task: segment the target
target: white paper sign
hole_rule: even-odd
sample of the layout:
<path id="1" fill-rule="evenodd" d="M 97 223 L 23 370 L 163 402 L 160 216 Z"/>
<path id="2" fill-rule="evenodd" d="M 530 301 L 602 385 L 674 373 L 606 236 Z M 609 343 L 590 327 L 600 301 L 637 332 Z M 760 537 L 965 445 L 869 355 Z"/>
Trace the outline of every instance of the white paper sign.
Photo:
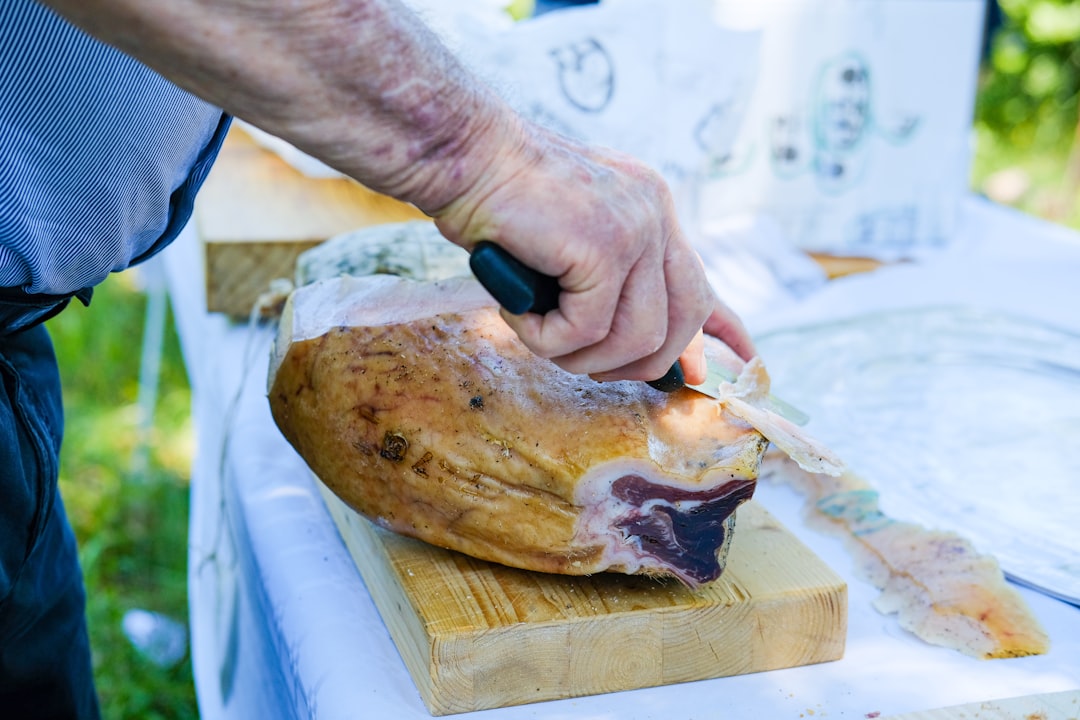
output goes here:
<path id="1" fill-rule="evenodd" d="M 703 223 L 749 211 L 761 212 L 775 219 L 795 245 L 811 251 L 892 259 L 911 257 L 948 242 L 960 197 L 968 190 L 969 148 L 983 10 L 980 0 L 716 0 L 716 19 L 730 27 L 755 28 L 762 32 L 761 65 L 756 88 L 732 154 L 708 168 L 701 202 Z"/>

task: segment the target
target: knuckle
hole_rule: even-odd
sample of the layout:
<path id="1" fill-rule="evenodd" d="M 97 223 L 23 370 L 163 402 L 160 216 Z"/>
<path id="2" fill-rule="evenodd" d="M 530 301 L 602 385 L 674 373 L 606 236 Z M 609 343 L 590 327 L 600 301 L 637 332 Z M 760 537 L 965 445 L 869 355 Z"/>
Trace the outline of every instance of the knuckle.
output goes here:
<path id="1" fill-rule="evenodd" d="M 604 341 L 608 336 L 610 332 L 610 328 L 605 324 L 595 321 L 589 323 L 580 329 L 579 336 L 582 342 L 583 346 L 593 345 Z"/>
<path id="2" fill-rule="evenodd" d="M 659 356 L 653 356 L 640 362 L 636 366 L 636 370 L 640 380 L 647 381 L 657 380 L 667 374 L 671 367 L 672 363 Z"/>

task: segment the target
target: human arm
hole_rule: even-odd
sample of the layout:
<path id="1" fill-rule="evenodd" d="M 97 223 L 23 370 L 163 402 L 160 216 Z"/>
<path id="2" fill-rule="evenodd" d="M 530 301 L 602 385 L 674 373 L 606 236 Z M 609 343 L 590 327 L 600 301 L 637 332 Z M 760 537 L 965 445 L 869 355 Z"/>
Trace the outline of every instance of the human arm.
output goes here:
<path id="1" fill-rule="evenodd" d="M 132 55 L 185 89 L 281 138 L 374 189 L 412 203 L 432 216 L 445 236 L 468 249 L 481 238 L 497 242 L 528 265 L 559 278 L 564 291 L 558 312 L 507 318 L 529 348 L 572 371 L 639 379 L 658 377 L 681 353 L 691 383 L 700 364 L 699 344 L 691 341 L 713 311 L 714 299 L 697 258 L 679 228 L 667 188 L 657 174 L 625 155 L 580 145 L 524 121 L 485 86 L 471 77 L 417 17 L 395 0 L 48 0 L 48 5 L 90 33 Z M 729 345 L 745 344 L 728 323 Z"/>

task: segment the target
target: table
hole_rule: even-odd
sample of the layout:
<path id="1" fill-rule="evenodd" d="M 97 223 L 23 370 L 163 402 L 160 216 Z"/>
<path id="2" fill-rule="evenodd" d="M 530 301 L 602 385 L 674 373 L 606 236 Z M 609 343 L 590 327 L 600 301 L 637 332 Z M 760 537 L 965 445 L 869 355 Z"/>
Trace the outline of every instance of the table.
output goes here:
<path id="1" fill-rule="evenodd" d="M 192 389 L 198 452 L 193 466 L 189 566 L 193 666 L 200 709 L 206 718 L 376 717 L 427 718 L 428 714 L 304 465 L 274 427 L 265 398 L 266 364 L 273 329 L 266 325 L 251 327 L 205 311 L 199 240 L 191 227 L 164 256 L 170 292 Z M 501 720 L 591 718 L 633 719 L 879 717 L 958 704 L 1080 688 L 1080 609 L 1026 589 L 1020 590 L 1051 635 L 1052 649 L 1046 656 L 981 662 L 916 640 L 870 607 L 877 591 L 857 578 L 839 540 L 809 529 L 802 519 L 800 498 L 784 488 L 762 485 L 755 497 L 849 583 L 849 632 L 846 656 L 836 662 L 757 674 L 479 712 L 474 716 Z M 922 267 L 894 267 L 834 282 L 799 306 L 748 318 L 752 332 L 810 319 L 825 308 L 843 306 L 852 286 L 870 285 L 875 302 L 883 307 L 910 302 L 913 276 L 944 298 L 964 295 L 970 288 L 954 279 L 980 273 L 992 284 L 996 274 L 1009 278 L 1029 310 L 1080 332 L 1074 283 L 1080 269 L 1080 237 L 971 197 L 963 206 L 962 232 L 941 259 Z M 982 292 L 989 302 L 1016 304 L 1017 293 Z"/>

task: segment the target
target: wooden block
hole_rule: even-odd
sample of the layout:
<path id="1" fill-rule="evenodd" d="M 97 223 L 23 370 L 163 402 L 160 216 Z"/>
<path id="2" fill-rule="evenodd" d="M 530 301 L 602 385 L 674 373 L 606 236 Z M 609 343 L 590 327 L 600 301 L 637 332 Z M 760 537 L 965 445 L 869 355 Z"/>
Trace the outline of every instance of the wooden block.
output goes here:
<path id="1" fill-rule="evenodd" d="M 951 707 L 890 716 L 881 720 L 1080 720 L 1080 689 L 1074 690 L 975 703 Z"/>
<path id="2" fill-rule="evenodd" d="M 271 152 L 260 147 L 240 128 L 231 129 L 219 157 L 199 194 L 195 209 L 195 221 L 205 254 L 207 310 L 247 318 L 256 299 L 276 277 L 293 278 L 295 260 L 300 253 L 329 238 L 348 231 L 377 224 L 426 218 L 418 209 L 372 191 L 346 178 L 320 179 L 305 176 Z"/>
<path id="3" fill-rule="evenodd" d="M 846 642 L 847 599 L 845 582 L 753 500 L 740 508 L 727 568 L 721 579 L 697 593 L 676 582 L 614 574 L 574 577 L 528 572 L 482 561 L 387 532 L 353 512 L 319 482 L 328 507 L 428 709 L 435 715 L 463 712 L 741 674 L 840 659 Z"/>
<path id="4" fill-rule="evenodd" d="M 885 264 L 873 258 L 848 256 L 836 256 L 819 253 L 809 253 L 810 257 L 822 267 L 829 279 L 833 279 L 848 275 L 873 271 Z"/>

